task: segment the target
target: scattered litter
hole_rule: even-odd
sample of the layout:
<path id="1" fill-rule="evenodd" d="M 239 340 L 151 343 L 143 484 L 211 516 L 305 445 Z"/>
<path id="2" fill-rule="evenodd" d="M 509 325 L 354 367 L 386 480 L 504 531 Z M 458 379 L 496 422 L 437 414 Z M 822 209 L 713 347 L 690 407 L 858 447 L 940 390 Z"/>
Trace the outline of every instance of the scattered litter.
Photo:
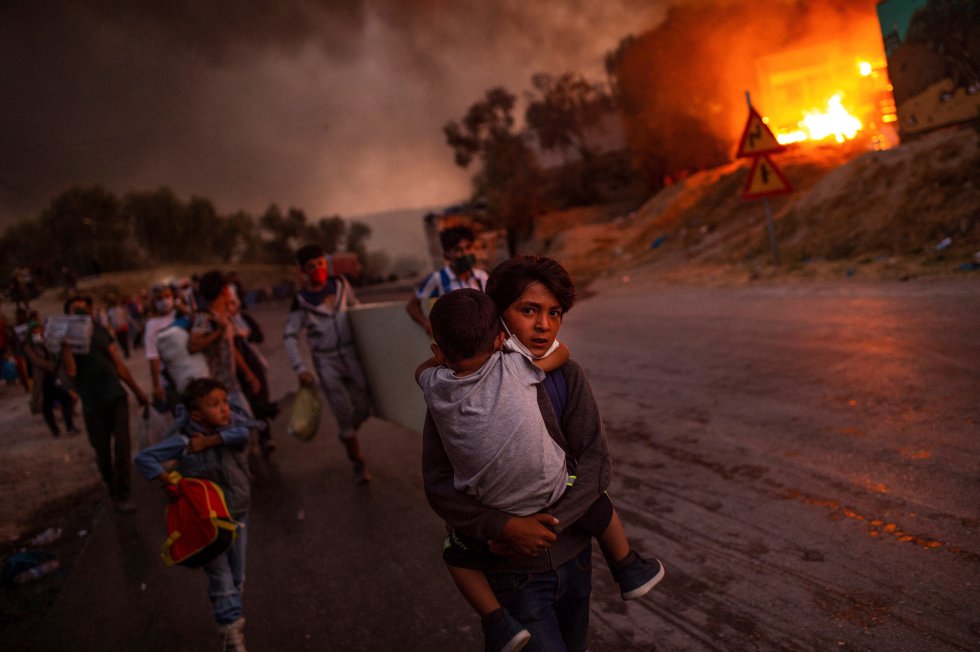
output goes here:
<path id="1" fill-rule="evenodd" d="M 2 569 L 2 577 L 5 584 L 20 585 L 35 581 L 60 569 L 60 563 L 52 554 L 42 550 L 28 550 L 14 553 L 8 556 L 4 561 Z"/>
<path id="2" fill-rule="evenodd" d="M 961 271 L 972 271 L 980 269 L 980 263 L 974 262 L 964 262 L 959 265 L 958 270 Z"/>
<path id="3" fill-rule="evenodd" d="M 667 237 L 665 236 L 659 236 L 651 242 L 650 248 L 655 249 L 659 247 L 666 241 Z"/>
<path id="4" fill-rule="evenodd" d="M 846 277 L 851 277 L 855 275 L 857 271 L 853 268 L 847 268 L 845 272 Z"/>
<path id="5" fill-rule="evenodd" d="M 941 251 L 947 248 L 952 244 L 952 240 L 950 237 L 946 237 L 935 246 L 936 251 Z"/>
<path id="6" fill-rule="evenodd" d="M 62 528 L 48 528 L 30 540 L 30 544 L 34 546 L 44 546 L 53 543 L 61 538 L 62 532 Z"/>
<path id="7" fill-rule="evenodd" d="M 140 588 L 141 592 L 145 592 L 147 588 L 147 586 L 145 582 L 143 583 L 141 583 Z"/>
<path id="8" fill-rule="evenodd" d="M 304 510 L 300 510 L 297 514 L 297 520 L 305 520 L 305 512 Z"/>
<path id="9" fill-rule="evenodd" d="M 624 283 L 628 283 L 631 281 L 631 277 L 628 275 L 624 275 L 622 278 L 622 282 Z"/>
<path id="10" fill-rule="evenodd" d="M 79 538 L 83 538 L 88 535 L 88 531 L 85 529 L 81 529 L 83 530 L 79 530 L 77 534 Z"/>

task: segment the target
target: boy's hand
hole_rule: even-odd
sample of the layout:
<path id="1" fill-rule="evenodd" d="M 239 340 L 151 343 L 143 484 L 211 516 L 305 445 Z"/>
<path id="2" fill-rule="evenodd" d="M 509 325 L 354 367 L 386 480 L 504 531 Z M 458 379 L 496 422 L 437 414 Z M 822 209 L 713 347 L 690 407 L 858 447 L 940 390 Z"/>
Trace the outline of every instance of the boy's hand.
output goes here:
<path id="1" fill-rule="evenodd" d="M 191 433 L 191 439 L 187 446 L 188 450 L 193 453 L 199 453 L 204 450 L 211 447 L 211 444 L 208 440 L 207 436 L 202 432 Z"/>
<path id="2" fill-rule="evenodd" d="M 550 547 L 557 537 L 554 531 L 547 526 L 557 526 L 559 520 L 553 516 L 545 513 L 540 513 L 524 517 L 512 517 L 505 524 L 501 533 L 503 543 L 509 546 L 519 554 L 530 557 L 536 556 Z"/>
<path id="3" fill-rule="evenodd" d="M 299 372 L 298 377 L 299 383 L 304 386 L 313 386 L 315 383 L 315 378 L 312 372 L 308 371 L 304 371 L 300 373 Z"/>

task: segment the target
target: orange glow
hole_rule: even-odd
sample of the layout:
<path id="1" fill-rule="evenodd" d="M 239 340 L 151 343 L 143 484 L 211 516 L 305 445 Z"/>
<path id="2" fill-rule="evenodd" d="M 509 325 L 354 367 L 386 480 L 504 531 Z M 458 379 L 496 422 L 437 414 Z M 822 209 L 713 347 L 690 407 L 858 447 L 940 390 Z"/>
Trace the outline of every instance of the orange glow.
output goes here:
<path id="1" fill-rule="evenodd" d="M 886 149 L 897 142 L 897 133 L 894 127 L 896 112 L 878 27 L 869 23 L 861 39 L 844 37 L 839 40 L 829 40 L 766 55 L 756 60 L 759 106 L 766 114 L 765 121 L 781 145 L 839 143 L 859 138 L 876 149 Z"/>
<path id="2" fill-rule="evenodd" d="M 819 109 L 805 110 L 803 119 L 797 123 L 797 129 L 786 131 L 777 131 L 775 135 L 778 142 L 783 145 L 805 141 L 821 141 L 832 137 L 839 143 L 853 139 L 863 127 L 862 122 L 849 113 L 842 103 L 841 93 L 833 95 L 827 102 L 825 111 Z"/>

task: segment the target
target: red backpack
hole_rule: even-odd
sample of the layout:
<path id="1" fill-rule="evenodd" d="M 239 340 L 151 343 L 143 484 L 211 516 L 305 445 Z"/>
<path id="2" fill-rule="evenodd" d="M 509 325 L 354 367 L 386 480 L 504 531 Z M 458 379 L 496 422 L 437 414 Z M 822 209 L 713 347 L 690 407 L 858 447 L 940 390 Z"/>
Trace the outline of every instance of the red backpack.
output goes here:
<path id="1" fill-rule="evenodd" d="M 186 478 L 173 471 L 171 484 L 166 488 L 172 499 L 166 510 L 166 522 L 168 537 L 164 543 L 161 556 L 168 567 L 177 564 L 189 567 L 201 567 L 226 551 L 233 543 L 237 535 L 236 524 L 229 514 L 222 489 L 212 481 L 196 478 Z"/>

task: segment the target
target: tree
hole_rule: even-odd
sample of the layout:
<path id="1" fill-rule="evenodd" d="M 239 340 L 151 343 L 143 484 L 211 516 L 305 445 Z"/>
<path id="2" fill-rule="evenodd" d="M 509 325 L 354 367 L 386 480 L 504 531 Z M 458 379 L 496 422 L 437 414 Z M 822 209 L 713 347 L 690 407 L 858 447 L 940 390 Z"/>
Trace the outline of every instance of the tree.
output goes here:
<path id="1" fill-rule="evenodd" d="M 506 231 L 510 252 L 515 254 L 517 243 L 531 234 L 535 217 L 541 210 L 540 192 L 542 176 L 536 157 L 522 134 L 515 132 L 513 113 L 517 97 L 500 87 L 487 90 L 484 98 L 471 106 L 460 123 L 448 122 L 443 129 L 447 142 L 453 150 L 456 164 L 465 168 L 478 159 L 481 165 L 473 180 L 474 191 L 473 201 L 483 201 Z"/>
<path id="2" fill-rule="evenodd" d="M 49 207 L 42 212 L 40 219 L 43 240 L 50 248 L 55 257 L 65 264 L 83 274 L 111 270 L 127 269 L 135 265 L 138 259 L 129 236 L 129 222 L 122 213 L 120 200 L 101 186 L 97 185 L 86 188 L 76 186 L 68 189 L 53 199 Z"/>
<path id="3" fill-rule="evenodd" d="M 527 123 L 534 132 L 542 148 L 549 150 L 559 149 L 563 152 L 573 148 L 586 164 L 594 158 L 596 148 L 590 143 L 589 134 L 597 130 L 601 122 L 613 108 L 612 99 L 603 84 L 589 81 L 579 74 L 568 72 L 556 78 L 548 74 L 538 73 L 532 77 L 532 85 L 537 95 L 529 94 L 529 103 L 526 112 Z"/>
<path id="4" fill-rule="evenodd" d="M 306 241 L 316 243 L 323 247 L 327 253 L 334 253 L 338 251 L 340 244 L 343 240 L 347 230 L 347 226 L 344 220 L 338 215 L 321 218 L 315 225 L 309 226 L 305 238 Z"/>
<path id="5" fill-rule="evenodd" d="M 537 94 L 529 93 L 526 120 L 542 148 L 548 150 L 560 150 L 565 156 L 570 149 L 578 154 L 580 161 L 568 164 L 557 174 L 568 181 L 564 194 L 572 203 L 583 204 L 593 203 L 599 199 L 596 178 L 595 162 L 597 146 L 593 144 L 599 132 L 603 119 L 610 115 L 613 108 L 612 99 L 603 84 L 588 81 L 584 76 L 570 72 L 556 78 L 540 72 L 532 77 L 532 84 Z"/>
<path id="6" fill-rule="evenodd" d="M 155 191 L 134 192 L 126 195 L 122 203 L 122 212 L 132 227 L 137 244 L 149 259 L 156 261 L 175 260 L 183 260 L 185 256 L 186 243 L 177 237 L 176 229 L 184 222 L 185 205 L 169 187 L 163 187 Z"/>
<path id="7" fill-rule="evenodd" d="M 347 229 L 346 248 L 347 251 L 356 253 L 363 264 L 366 264 L 368 255 L 366 243 L 370 236 L 372 231 L 371 227 L 362 222 L 352 221 Z"/>
<path id="8" fill-rule="evenodd" d="M 266 249 L 268 262 L 287 264 L 293 262 L 293 256 L 298 242 L 307 232 L 306 215 L 301 209 L 290 208 L 284 217 L 277 205 L 271 204 L 260 218 L 259 223 L 261 228 L 267 236 Z"/>

